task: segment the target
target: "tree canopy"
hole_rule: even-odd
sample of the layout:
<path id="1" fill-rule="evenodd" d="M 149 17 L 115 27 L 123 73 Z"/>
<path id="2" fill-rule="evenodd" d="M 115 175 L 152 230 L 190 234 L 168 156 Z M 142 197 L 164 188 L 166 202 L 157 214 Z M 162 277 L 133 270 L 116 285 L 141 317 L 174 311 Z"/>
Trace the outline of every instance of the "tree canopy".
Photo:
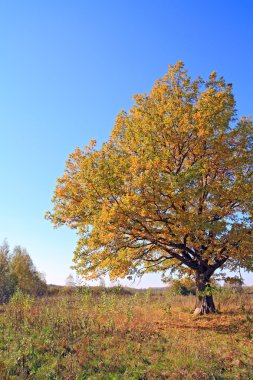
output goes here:
<path id="1" fill-rule="evenodd" d="M 216 269 L 226 266 L 232 268 L 239 263 L 243 268 L 252 269 L 252 210 L 253 188 L 252 184 L 253 162 L 253 127 L 251 119 L 246 116 L 237 121 L 232 86 L 213 72 L 206 81 L 200 78 L 192 80 L 180 61 L 174 66 L 170 66 L 167 74 L 155 83 L 149 94 L 135 95 L 133 106 L 128 113 L 123 111 L 118 114 L 110 138 L 97 150 L 95 141 L 91 141 L 88 147 L 82 150 L 78 148 L 70 155 L 67 161 L 64 175 L 58 179 L 53 199 L 54 208 L 47 216 L 55 226 L 65 225 L 78 230 L 79 239 L 74 258 L 76 268 L 88 278 L 92 278 L 109 273 L 112 278 L 130 276 L 151 271 L 165 272 L 170 269 L 194 273 L 208 281 Z"/>

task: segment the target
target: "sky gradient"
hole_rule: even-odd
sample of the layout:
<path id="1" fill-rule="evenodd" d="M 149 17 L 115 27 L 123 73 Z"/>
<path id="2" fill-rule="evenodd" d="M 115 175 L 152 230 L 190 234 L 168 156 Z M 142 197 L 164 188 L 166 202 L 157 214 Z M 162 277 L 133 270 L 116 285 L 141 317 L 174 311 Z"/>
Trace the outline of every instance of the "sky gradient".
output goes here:
<path id="1" fill-rule="evenodd" d="M 56 230 L 44 218 L 44 213 L 51 208 L 51 200 L 57 177 L 62 175 L 67 157 L 78 146 L 82 148 L 93 138 L 100 144 L 108 138 L 117 114 L 121 109 L 128 110 L 133 103 L 131 98 L 134 93 L 148 92 L 156 79 L 164 75 L 170 63 L 183 60 L 192 78 L 200 75 L 206 78 L 214 69 L 228 81 L 232 82 L 237 103 L 238 117 L 252 114 L 253 110 L 253 48 L 253 6 L 251 1 L 183 1 L 169 0 L 146 1 L 140 0 L 116 1 L 112 0 L 58 1 L 11 1 L 0 2 L 0 173 L 1 177 L 0 196 L 0 244 L 6 237 L 12 247 L 19 244 L 28 250 L 38 270 L 45 273 L 48 283 L 63 284 L 69 273 L 76 241 L 75 232 L 63 228 Z M 145 277 L 139 286 L 160 286 L 159 275 Z M 246 283 L 253 284 L 253 274 L 246 274 Z"/>

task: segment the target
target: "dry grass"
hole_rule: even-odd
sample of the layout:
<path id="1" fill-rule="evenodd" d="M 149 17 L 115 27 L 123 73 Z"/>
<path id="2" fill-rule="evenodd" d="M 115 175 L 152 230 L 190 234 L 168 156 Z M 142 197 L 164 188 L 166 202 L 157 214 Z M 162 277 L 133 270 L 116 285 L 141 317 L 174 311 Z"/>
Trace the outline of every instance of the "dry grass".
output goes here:
<path id="1" fill-rule="evenodd" d="M 149 292 L 130 295 L 123 295 L 103 292 L 99 295 L 94 295 L 86 289 L 83 294 L 73 293 L 34 301 L 28 297 L 19 294 L 10 304 L 5 306 L 0 314 L 1 329 L 0 334 L 0 379 L 67 379 L 71 380 L 94 379 L 112 380 L 121 379 L 200 379 L 253 379 L 253 340 L 252 311 L 253 307 L 252 296 L 227 291 L 216 294 L 216 301 L 222 313 L 201 317 L 195 317 L 191 314 L 194 304 L 194 297 L 173 296 L 168 292 L 153 295 Z"/>

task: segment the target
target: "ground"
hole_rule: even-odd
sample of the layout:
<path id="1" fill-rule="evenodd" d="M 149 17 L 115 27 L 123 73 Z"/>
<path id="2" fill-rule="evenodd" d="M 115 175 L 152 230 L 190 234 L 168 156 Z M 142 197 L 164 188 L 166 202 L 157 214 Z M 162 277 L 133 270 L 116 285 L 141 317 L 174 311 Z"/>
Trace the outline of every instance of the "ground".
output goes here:
<path id="1" fill-rule="evenodd" d="M 56 379 L 82 380 L 87 379 L 115 380 L 120 379 L 140 380 L 167 379 L 197 379 L 201 380 L 210 379 L 253 379 L 253 336 L 252 295 L 249 289 L 241 293 L 225 289 L 219 290 L 214 296 L 220 313 L 213 315 L 195 317 L 192 313 L 194 306 L 194 296 L 177 296 L 168 291 L 127 293 L 117 288 L 109 290 L 104 289 L 94 292 L 87 288 L 82 288 L 64 292 L 39 299 L 33 299 L 20 293 L 16 295 L 8 305 L 2 306 L 0 316 L 0 378 L 5 380 L 14 379 L 31 379 L 35 380 Z"/>

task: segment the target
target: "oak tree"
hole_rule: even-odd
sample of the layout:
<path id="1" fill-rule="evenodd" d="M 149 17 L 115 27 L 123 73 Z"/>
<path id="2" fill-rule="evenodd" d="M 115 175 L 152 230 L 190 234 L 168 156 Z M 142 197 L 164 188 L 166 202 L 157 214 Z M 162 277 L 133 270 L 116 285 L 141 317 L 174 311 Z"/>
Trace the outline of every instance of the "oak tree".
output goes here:
<path id="1" fill-rule="evenodd" d="M 78 230 L 79 238 L 74 258 L 76 268 L 88 278 L 92 278 L 109 273 L 112 278 L 122 277 L 157 271 L 164 273 L 171 269 L 195 275 L 198 297 L 198 307 L 200 314 L 214 312 L 215 308 L 210 288 L 210 279 L 217 269 L 226 267 L 232 269 L 237 265 L 252 270 L 252 208 L 253 190 L 252 182 L 253 164 L 253 128 L 251 118 L 236 119 L 235 101 L 232 92 L 232 86 L 213 72 L 206 81 L 199 78 L 192 80 L 180 61 L 174 66 L 170 66 L 167 74 L 155 83 L 149 94 L 136 95 L 134 104 L 129 112 L 120 112 L 116 119 L 110 138 L 98 149 L 94 140 L 83 150 L 78 148 L 69 156 L 64 175 L 58 179 L 53 200 L 54 208 L 47 216 L 55 226 L 65 225 Z"/>

